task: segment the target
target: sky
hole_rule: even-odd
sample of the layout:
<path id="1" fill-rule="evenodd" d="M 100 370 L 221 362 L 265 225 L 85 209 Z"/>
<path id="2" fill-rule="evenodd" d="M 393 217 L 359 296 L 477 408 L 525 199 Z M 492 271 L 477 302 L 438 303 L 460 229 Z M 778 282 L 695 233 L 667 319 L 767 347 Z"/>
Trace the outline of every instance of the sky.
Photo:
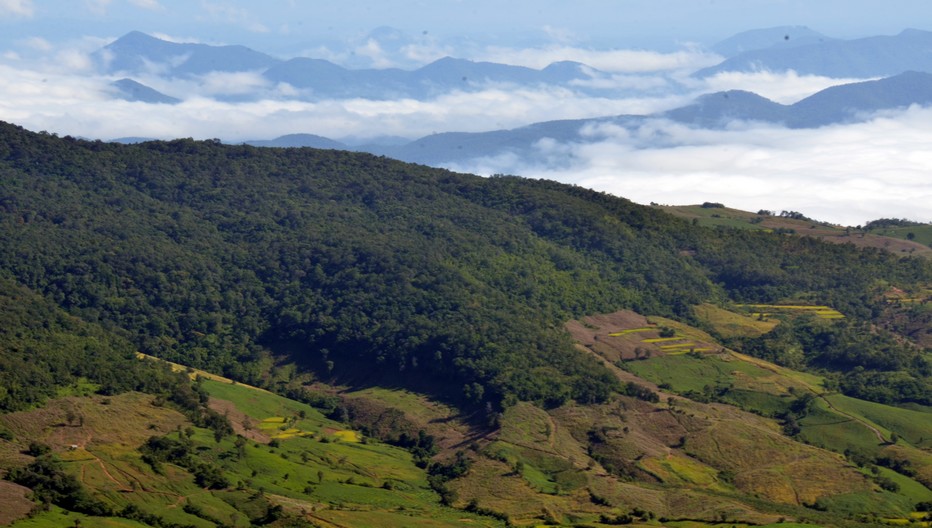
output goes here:
<path id="1" fill-rule="evenodd" d="M 700 81 L 687 75 L 723 59 L 708 50 L 713 43 L 745 30 L 799 24 L 835 38 L 893 35 L 907 28 L 932 30 L 932 13 L 927 0 L 683 0 L 399 0 L 333 1 L 267 0 L 263 2 L 211 0 L 0 0 L 0 119 L 32 129 L 107 140 L 117 137 L 267 139 L 290 133 L 311 133 L 334 138 L 381 136 L 417 137 L 443 131 L 483 131 L 516 127 L 540 121 L 624 114 L 647 114 L 681 106 L 700 94 L 727 89 L 747 89 L 787 105 L 829 86 L 860 80 L 801 76 L 789 71 L 721 75 Z M 932 114 L 917 108 L 876 116 L 863 124 L 799 131 L 739 123 L 725 131 L 700 131 L 656 120 L 635 131 L 592 130 L 594 141 L 583 145 L 539 144 L 540 158 L 531 160 L 502 157 L 476 161 L 453 168 L 484 174 L 504 172 L 580 184 L 646 203 L 686 204 L 713 201 L 744 209 L 796 210 L 818 219 L 854 226 L 878 217 L 902 217 L 932 222 L 932 184 L 923 181 L 932 168 L 932 158 L 923 151 L 932 139 Z M 577 60 L 608 73 L 603 81 L 617 89 L 617 96 L 596 96 L 555 87 L 517 90 L 499 86 L 472 93 L 454 92 L 423 101 L 328 100 L 311 102 L 289 100 L 253 72 L 172 81 L 154 75 L 141 81 L 168 94 L 184 94 L 184 103 L 173 107 L 114 101 L 106 93 L 106 84 L 115 79 L 97 72 L 89 55 L 132 29 L 177 42 L 244 45 L 280 58 L 303 56 L 327 59 L 347 67 L 415 68 L 447 55 L 541 68 L 557 60 Z M 247 90 L 263 90 L 267 97 L 247 102 L 220 102 L 216 97 Z M 650 134 L 664 134 L 664 148 L 644 147 Z M 573 163 L 546 164 L 556 158 Z"/>

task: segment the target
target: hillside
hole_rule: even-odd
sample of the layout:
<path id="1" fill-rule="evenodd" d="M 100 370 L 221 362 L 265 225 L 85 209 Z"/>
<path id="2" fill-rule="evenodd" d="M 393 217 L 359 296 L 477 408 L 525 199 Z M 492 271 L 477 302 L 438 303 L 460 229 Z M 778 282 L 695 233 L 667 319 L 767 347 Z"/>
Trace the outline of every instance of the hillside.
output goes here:
<path id="1" fill-rule="evenodd" d="M 695 219 L 699 224 L 711 227 L 720 226 L 740 229 L 761 230 L 814 237 L 828 242 L 850 244 L 859 247 L 866 247 L 882 249 L 895 254 L 932 258 L 932 225 L 917 223 L 896 226 L 874 227 L 870 225 L 849 227 L 834 225 L 803 217 L 799 217 L 791 212 L 760 211 L 756 213 L 737 210 L 726 207 L 708 207 L 722 204 L 706 204 L 707 206 L 698 205 L 684 206 L 662 206 L 661 209 L 674 215 L 689 220 Z"/>
<path id="2" fill-rule="evenodd" d="M 743 525 L 806 519 L 819 526 L 871 525 L 881 518 L 906 519 L 919 503 L 931 500 L 929 309 L 932 267 L 927 259 L 761 230 L 715 228 L 587 189 L 514 177 L 479 178 L 356 153 L 307 149 L 274 149 L 187 140 L 121 145 L 54 137 L 3 123 L 0 127 L 0 264 L 9 291 L 4 300 L 4 372 L 50 378 L 46 392 L 9 399 L 0 449 L 8 477 L 58 506 L 42 514 L 50 527 L 65 517 L 59 507 L 94 517 L 112 513 L 151 526 L 228 524 L 390 526 L 432 518 L 442 527 L 466 518 L 475 523 L 696 526 L 726 520 Z M 136 361 L 136 351 L 235 380 L 194 382 L 154 362 Z M 42 472 L 71 475 L 78 480 L 62 497 L 43 491 Z M 48 359 L 23 367 L 43 347 Z M 148 367 L 159 375 L 118 376 Z M 158 522 L 127 507 L 166 516 Z M 87 368 L 113 355 L 100 372 Z M 22 313 L 21 298 L 39 307 Z"/>

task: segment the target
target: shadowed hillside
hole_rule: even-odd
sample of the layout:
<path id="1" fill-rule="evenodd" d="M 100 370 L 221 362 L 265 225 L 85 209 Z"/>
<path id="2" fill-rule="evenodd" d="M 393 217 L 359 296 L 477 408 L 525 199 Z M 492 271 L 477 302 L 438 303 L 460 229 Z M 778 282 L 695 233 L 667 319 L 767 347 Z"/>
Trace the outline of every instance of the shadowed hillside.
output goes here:
<path id="1" fill-rule="evenodd" d="M 764 230 L 715 228 L 583 188 L 513 177 L 479 178 L 356 153 L 307 149 L 272 149 L 185 140 L 121 145 L 54 137 L 5 124 L 0 126 L 0 262 L 3 275 L 5 410 L 2 450 L 9 479 L 57 507 L 96 518 L 110 513 L 151 526 L 285 525 L 292 520 L 327 525 L 398 525 L 439 515 L 453 524 L 458 514 L 493 525 L 731 522 L 756 524 L 806 518 L 827 525 L 869 525 L 882 516 L 904 520 L 927 496 L 930 475 L 926 419 L 932 399 L 927 333 L 932 266 L 928 260 Z M 195 381 L 135 358 L 136 351 L 236 381 Z M 112 430 L 119 413 L 150 418 L 129 437 Z M 169 514 L 161 522 L 136 512 L 152 512 L 156 502 Z M 44 392 L 11 391 L 38 382 L 48 382 Z M 288 396 L 239 391 L 243 383 Z M 24 311 L 16 300 L 29 298 L 35 306 Z"/>

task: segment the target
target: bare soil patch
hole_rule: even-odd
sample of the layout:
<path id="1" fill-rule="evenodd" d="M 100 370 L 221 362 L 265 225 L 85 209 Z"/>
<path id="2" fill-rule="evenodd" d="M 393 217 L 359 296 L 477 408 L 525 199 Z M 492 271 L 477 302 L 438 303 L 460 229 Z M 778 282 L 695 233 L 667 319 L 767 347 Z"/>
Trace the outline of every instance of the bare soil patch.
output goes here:
<path id="1" fill-rule="evenodd" d="M 268 444 L 272 439 L 259 429 L 261 421 L 247 415 L 241 411 L 231 402 L 212 397 L 209 400 L 208 406 L 212 409 L 227 416 L 235 433 L 248 439 L 263 444 Z"/>
<path id="2" fill-rule="evenodd" d="M 0 481 L 0 525 L 5 526 L 12 524 L 15 521 L 26 517 L 32 510 L 35 505 L 27 496 L 32 492 L 27 488 L 10 482 Z"/>
<path id="3" fill-rule="evenodd" d="M 566 324 L 566 328 L 576 342 L 612 363 L 621 359 L 633 359 L 635 355 L 635 349 L 641 346 L 641 340 L 647 337 L 656 337 L 659 328 L 655 331 L 618 336 L 611 335 L 630 329 L 656 327 L 645 317 L 630 310 L 624 310 L 613 313 L 589 316 L 577 321 L 571 321 Z"/>

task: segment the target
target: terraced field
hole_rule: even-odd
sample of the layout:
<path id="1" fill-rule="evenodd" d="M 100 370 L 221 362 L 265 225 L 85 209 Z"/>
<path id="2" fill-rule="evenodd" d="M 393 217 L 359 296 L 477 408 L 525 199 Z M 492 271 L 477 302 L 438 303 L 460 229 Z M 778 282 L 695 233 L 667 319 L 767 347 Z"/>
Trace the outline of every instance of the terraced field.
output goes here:
<path id="1" fill-rule="evenodd" d="M 764 319 L 779 315 L 787 315 L 812 314 L 821 319 L 843 319 L 845 315 L 828 306 L 812 305 L 784 305 L 762 304 L 738 304 L 737 307 L 750 310 L 750 316 L 755 318 Z"/>

